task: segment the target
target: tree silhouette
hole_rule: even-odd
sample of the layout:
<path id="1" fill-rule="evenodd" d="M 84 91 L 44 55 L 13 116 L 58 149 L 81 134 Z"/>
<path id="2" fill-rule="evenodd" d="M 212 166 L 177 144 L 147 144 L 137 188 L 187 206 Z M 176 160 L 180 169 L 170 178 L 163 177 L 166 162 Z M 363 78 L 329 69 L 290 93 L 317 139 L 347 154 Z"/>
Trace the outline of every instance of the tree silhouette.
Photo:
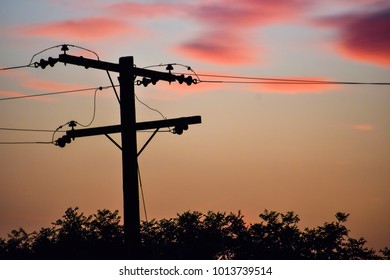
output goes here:
<path id="1" fill-rule="evenodd" d="M 247 225 L 241 213 L 223 213 L 210 211 L 206 214 L 188 211 L 178 215 L 174 218 L 142 222 L 141 229 L 141 235 L 143 251 L 142 259 L 314 259 L 389 259 L 390 255 L 388 247 L 380 250 L 381 256 L 367 246 L 364 238 L 355 239 L 349 236 L 349 230 L 345 227 L 349 214 L 335 213 L 336 221 L 323 223 L 324 225 L 309 229 L 300 230 L 298 226 L 300 219 L 294 212 L 281 213 L 266 210 L 259 215 L 260 222 Z M 48 228 L 42 228 L 39 232 L 27 233 L 21 228 L 14 230 L 9 234 L 7 239 L 0 238 L 0 259 L 122 259 L 126 258 L 123 229 L 118 211 L 98 210 L 96 214 L 86 216 L 76 208 L 67 208 L 64 215 Z"/>

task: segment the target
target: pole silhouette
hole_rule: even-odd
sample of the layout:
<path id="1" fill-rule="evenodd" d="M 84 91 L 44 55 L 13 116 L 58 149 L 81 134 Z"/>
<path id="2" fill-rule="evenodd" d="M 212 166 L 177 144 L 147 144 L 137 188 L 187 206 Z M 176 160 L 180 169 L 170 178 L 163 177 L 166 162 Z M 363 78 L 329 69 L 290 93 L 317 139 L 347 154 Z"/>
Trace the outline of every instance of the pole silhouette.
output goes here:
<path id="1" fill-rule="evenodd" d="M 141 244 L 140 237 L 140 220 L 138 180 L 137 142 L 136 127 L 135 89 L 134 88 L 134 62 L 133 57 L 121 57 L 119 61 L 120 104 L 121 133 L 122 151 L 123 195 L 124 224 L 125 244 L 130 258 L 134 259 L 140 256 L 140 248 Z"/>
<path id="2" fill-rule="evenodd" d="M 143 256 L 141 247 L 140 222 L 139 186 L 138 175 L 138 156 L 157 132 L 159 128 L 166 127 L 174 127 L 173 132 L 179 135 L 188 129 L 188 125 L 193 124 L 201 123 L 201 116 L 196 116 L 137 123 L 136 118 L 135 93 L 135 77 L 143 77 L 142 81 L 138 81 L 137 85 L 142 85 L 146 86 L 151 83 L 155 84 L 160 80 L 171 82 L 185 83 L 189 85 L 197 83 L 191 76 L 185 77 L 182 73 L 179 77 L 171 73 L 172 66 L 168 69 L 169 73 L 162 72 L 146 69 L 138 68 L 134 66 L 134 59 L 132 56 L 120 57 L 118 64 L 80 57 L 72 56 L 67 54 L 68 49 L 65 44 L 62 49 L 64 53 L 60 54 L 58 58 L 53 58 L 49 57 L 47 61 L 42 59 L 34 66 L 44 68 L 48 65 L 53 66 L 58 62 L 75 65 L 83 66 L 87 69 L 92 68 L 119 73 L 118 79 L 120 86 L 120 125 L 81 129 L 74 130 L 75 122 L 71 120 L 71 124 L 72 129 L 67 131 L 65 135 L 57 140 L 55 144 L 62 148 L 69 144 L 76 138 L 97 135 L 105 135 L 122 150 L 123 203 L 124 219 L 124 235 L 127 257 L 131 259 L 139 259 Z M 138 153 L 137 147 L 137 130 L 144 130 L 147 129 L 157 129 Z M 108 134 L 121 132 L 121 148 Z"/>

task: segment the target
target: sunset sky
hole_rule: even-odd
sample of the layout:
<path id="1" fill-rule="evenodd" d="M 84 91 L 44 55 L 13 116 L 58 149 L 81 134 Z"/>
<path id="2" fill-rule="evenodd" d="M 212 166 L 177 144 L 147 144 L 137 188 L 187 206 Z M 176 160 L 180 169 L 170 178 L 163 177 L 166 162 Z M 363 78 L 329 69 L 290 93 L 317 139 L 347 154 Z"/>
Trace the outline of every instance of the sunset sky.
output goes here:
<path id="1" fill-rule="evenodd" d="M 204 82 L 189 86 L 163 82 L 135 88 L 138 98 L 150 107 L 158 110 L 167 118 L 202 115 L 202 124 L 193 125 L 180 136 L 165 132 L 158 133 L 139 158 L 148 219 L 170 218 L 187 210 L 236 212 L 241 209 L 246 221 L 253 223 L 259 221 L 258 215 L 265 209 L 283 212 L 294 211 L 301 217 L 300 227 L 314 227 L 335 219 L 334 214 L 339 211 L 351 214 L 347 225 L 353 238 L 366 237 L 369 246 L 379 249 L 390 244 L 390 85 L 308 84 L 213 83 L 210 81 L 245 81 L 241 79 L 226 79 L 214 75 L 351 82 L 390 83 L 390 2 L 370 0 L 260 0 L 124 1 L 2 0 L 0 4 L 0 68 L 27 65 L 36 53 L 33 62 L 58 56 L 62 51 L 57 47 L 41 53 L 45 49 L 63 44 L 76 45 L 96 52 L 102 60 L 117 63 L 120 57 L 133 56 L 137 67 L 157 66 L 150 69 L 166 72 L 159 64 L 174 63 L 190 66 Z M 58 63 L 52 68 L 25 68 L 0 71 L 0 143 L 0 237 L 6 237 L 11 230 L 23 227 L 29 232 L 48 226 L 62 215 L 68 207 L 78 207 L 86 214 L 93 214 L 98 209 L 122 210 L 122 171 L 120 150 L 104 136 L 79 138 L 62 149 L 52 144 L 4 144 L 4 142 L 51 142 L 53 132 L 11 131 L 3 128 L 53 130 L 73 119 L 85 125 L 92 121 L 95 90 L 20 99 L 5 99 L 10 97 L 109 86 L 109 79 L 104 71 Z M 119 103 L 112 89 L 97 90 L 96 115 L 91 127 L 119 124 Z M 163 119 L 160 114 L 137 102 L 137 120 L 142 121 Z M 68 54 L 97 59 L 93 53 L 71 46 Z M 139 149 L 151 134 L 139 132 L 138 143 Z M 176 64 L 173 71 L 189 73 L 186 68 Z M 113 80 L 117 85 L 117 73 L 111 73 Z M 64 132 L 57 132 L 54 141 L 62 136 Z M 120 142 L 120 135 L 111 136 Z"/>

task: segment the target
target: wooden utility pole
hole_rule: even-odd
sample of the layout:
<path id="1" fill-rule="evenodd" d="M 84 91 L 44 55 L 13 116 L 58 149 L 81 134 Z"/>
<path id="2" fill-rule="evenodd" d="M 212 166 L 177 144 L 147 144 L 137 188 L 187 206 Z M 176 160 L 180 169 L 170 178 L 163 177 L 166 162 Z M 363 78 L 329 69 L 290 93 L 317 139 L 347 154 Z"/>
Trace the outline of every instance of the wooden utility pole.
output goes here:
<path id="1" fill-rule="evenodd" d="M 140 256 L 140 223 L 138 169 L 137 152 L 136 117 L 134 80 L 135 78 L 133 57 L 120 57 L 119 62 L 120 103 L 121 131 L 122 153 L 123 188 L 124 222 L 124 231 L 127 250 L 131 259 L 134 259 Z"/>
<path id="2" fill-rule="evenodd" d="M 138 170 L 138 156 L 146 146 L 158 130 L 163 127 L 175 127 L 173 131 L 180 135 L 183 131 L 188 129 L 188 125 L 193 124 L 201 123 L 201 117 L 197 116 L 136 123 L 135 90 L 134 85 L 136 76 L 144 77 L 142 83 L 145 87 L 150 83 L 154 84 L 160 80 L 171 82 L 185 83 L 190 86 L 194 81 L 191 76 L 187 77 L 183 75 L 177 76 L 171 73 L 167 73 L 134 67 L 134 62 L 133 57 L 121 57 L 118 64 L 112 63 L 80 57 L 77 57 L 66 54 L 67 48 L 65 44 L 63 48 L 64 54 L 60 55 L 58 59 L 49 58 L 48 61 L 42 60 L 35 66 L 44 68 L 48 65 L 53 66 L 58 62 L 76 65 L 108 71 L 119 72 L 120 96 L 120 114 L 121 124 L 117 125 L 82 129 L 76 130 L 72 127 L 65 135 L 56 141 L 56 145 L 64 147 L 77 137 L 82 137 L 98 135 L 105 135 L 119 147 L 122 151 L 123 195 L 124 223 L 124 234 L 127 256 L 131 259 L 137 259 L 142 258 L 141 240 L 140 231 L 140 216 Z M 144 130 L 146 129 L 157 129 L 154 133 L 142 148 L 140 152 L 137 151 L 137 130 Z M 108 134 L 121 132 L 121 147 L 111 138 Z"/>

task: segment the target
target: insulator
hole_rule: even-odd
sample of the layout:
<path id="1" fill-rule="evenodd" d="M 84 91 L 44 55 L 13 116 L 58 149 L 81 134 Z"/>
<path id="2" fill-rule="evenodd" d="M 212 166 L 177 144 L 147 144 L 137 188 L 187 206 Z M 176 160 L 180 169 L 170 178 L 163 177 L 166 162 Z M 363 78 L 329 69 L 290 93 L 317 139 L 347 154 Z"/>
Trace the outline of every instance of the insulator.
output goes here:
<path id="1" fill-rule="evenodd" d="M 184 130 L 188 130 L 188 124 L 179 124 L 175 126 L 174 131 L 176 134 L 180 135 L 182 134 Z"/>
<path id="2" fill-rule="evenodd" d="M 72 140 L 69 136 L 65 135 L 64 136 L 60 138 L 56 141 L 56 145 L 62 148 L 63 148 L 67 145 L 65 144 L 70 144 Z"/>
<path id="3" fill-rule="evenodd" d="M 176 126 L 174 129 L 175 134 L 181 135 L 183 132 L 183 128 L 180 126 Z"/>
<path id="4" fill-rule="evenodd" d="M 61 51 L 63 51 L 65 55 L 67 50 L 68 52 L 69 50 L 69 49 L 67 45 L 65 44 L 64 44 L 61 49 Z"/>
<path id="5" fill-rule="evenodd" d="M 71 142 L 71 138 L 67 136 L 65 136 L 61 137 L 65 139 L 63 140 L 68 144 L 72 143 Z"/>
<path id="6" fill-rule="evenodd" d="M 63 138 L 59 138 L 56 142 L 56 145 L 62 148 L 64 148 L 66 144 L 66 143 Z"/>
<path id="7" fill-rule="evenodd" d="M 149 79 L 144 77 L 142 80 L 142 85 L 143 83 L 144 87 L 147 87 L 152 81 Z"/>
<path id="8" fill-rule="evenodd" d="M 173 68 L 172 64 L 168 64 L 166 68 L 166 70 L 170 71 L 175 69 Z"/>
<path id="9" fill-rule="evenodd" d="M 68 126 L 73 128 L 77 126 L 77 125 L 76 121 L 73 120 L 69 122 Z"/>
<path id="10" fill-rule="evenodd" d="M 184 80 L 187 85 L 189 86 L 194 82 L 192 76 L 188 76 L 188 77 L 184 79 L 186 80 Z"/>
<path id="11" fill-rule="evenodd" d="M 52 68 L 58 61 L 58 59 L 55 59 L 51 57 L 49 57 L 48 59 L 48 63 Z"/>
<path id="12" fill-rule="evenodd" d="M 47 68 L 46 67 L 49 63 L 43 59 L 41 59 L 39 63 L 39 66 L 43 69 Z"/>
<path id="13" fill-rule="evenodd" d="M 184 74 L 181 75 L 176 77 L 176 80 L 180 83 L 178 84 L 182 84 L 184 82 L 185 78 Z"/>

